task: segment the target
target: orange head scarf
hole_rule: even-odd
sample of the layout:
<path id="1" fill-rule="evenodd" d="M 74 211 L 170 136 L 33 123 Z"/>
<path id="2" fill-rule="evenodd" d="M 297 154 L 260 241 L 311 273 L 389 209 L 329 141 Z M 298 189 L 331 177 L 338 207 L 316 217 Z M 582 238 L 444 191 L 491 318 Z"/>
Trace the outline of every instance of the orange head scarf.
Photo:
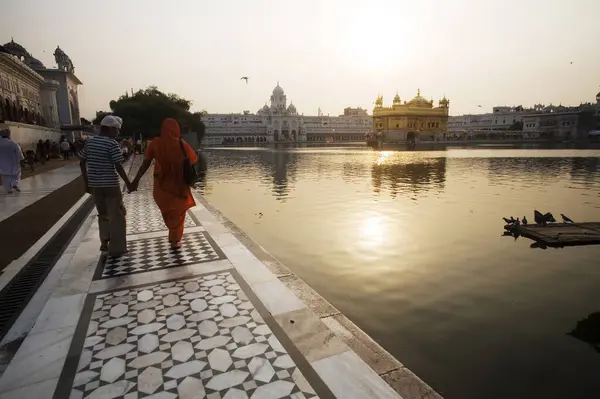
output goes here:
<path id="1" fill-rule="evenodd" d="M 163 139 L 170 139 L 179 140 L 181 136 L 180 131 L 180 127 L 178 123 L 175 119 L 171 118 L 167 118 L 162 122 L 161 137 Z"/>
<path id="2" fill-rule="evenodd" d="M 163 121 L 160 138 L 155 141 L 154 154 L 157 163 L 159 175 L 164 178 L 170 175 L 170 178 L 177 180 L 183 179 L 182 175 L 182 168 L 184 157 L 180 143 L 180 128 L 178 122 L 174 119 L 168 118 Z"/>
<path id="3" fill-rule="evenodd" d="M 154 189 L 154 197 L 157 204 L 163 212 L 171 210 L 177 211 L 177 217 L 195 204 L 193 197 L 190 192 L 189 186 L 185 183 L 183 175 L 183 164 L 185 157 L 182 148 L 182 144 L 186 151 L 187 155 L 193 164 L 197 159 L 193 150 L 188 144 L 181 140 L 180 126 L 176 120 L 171 118 L 167 118 L 162 122 L 161 136 L 155 139 L 150 143 L 149 150 L 156 162 L 154 173 L 155 180 Z"/>

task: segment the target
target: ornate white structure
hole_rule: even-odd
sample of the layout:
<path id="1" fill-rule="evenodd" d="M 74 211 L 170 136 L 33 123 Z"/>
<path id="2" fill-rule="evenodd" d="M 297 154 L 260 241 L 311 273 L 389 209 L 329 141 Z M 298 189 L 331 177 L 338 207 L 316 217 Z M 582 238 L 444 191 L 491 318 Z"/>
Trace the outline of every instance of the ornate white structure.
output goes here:
<path id="1" fill-rule="evenodd" d="M 58 68 L 46 68 L 42 62 L 35 58 L 21 45 L 12 40 L 0 47 L 0 110 L 4 119 L 15 122 L 43 126 L 51 128 L 57 128 L 61 125 L 80 125 L 80 120 L 78 94 L 78 86 L 83 83 L 75 76 L 73 64 L 69 57 L 58 47 L 54 53 Z"/>
<path id="2" fill-rule="evenodd" d="M 366 133 L 370 131 L 372 122 L 371 118 L 364 110 L 353 108 L 345 108 L 344 115 L 336 116 L 324 116 L 319 112 L 319 116 L 306 116 L 299 114 L 293 103 L 287 104 L 287 96 L 278 83 L 271 93 L 270 105 L 266 104 L 254 114 L 247 112 L 240 114 L 205 114 L 202 119 L 206 127 L 205 144 L 210 145 L 245 143 L 289 142 L 324 141 L 362 141 Z"/>

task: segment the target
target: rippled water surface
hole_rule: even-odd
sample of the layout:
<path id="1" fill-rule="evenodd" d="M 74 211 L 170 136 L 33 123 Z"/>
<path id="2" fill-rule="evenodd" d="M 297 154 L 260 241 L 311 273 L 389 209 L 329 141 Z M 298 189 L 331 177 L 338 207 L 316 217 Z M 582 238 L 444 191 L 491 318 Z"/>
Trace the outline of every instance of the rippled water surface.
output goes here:
<path id="1" fill-rule="evenodd" d="M 446 398 L 600 398 L 600 353 L 584 341 L 567 334 L 581 321 L 600 309 L 600 246 L 542 250 L 530 248 L 531 241 L 501 236 L 504 216 L 533 217 L 533 208 L 566 214 L 577 221 L 600 221 L 600 150 L 455 150 L 431 152 L 376 152 L 360 148 L 341 149 L 216 149 L 207 151 L 210 167 L 204 189 L 207 199 L 239 226 Z"/>

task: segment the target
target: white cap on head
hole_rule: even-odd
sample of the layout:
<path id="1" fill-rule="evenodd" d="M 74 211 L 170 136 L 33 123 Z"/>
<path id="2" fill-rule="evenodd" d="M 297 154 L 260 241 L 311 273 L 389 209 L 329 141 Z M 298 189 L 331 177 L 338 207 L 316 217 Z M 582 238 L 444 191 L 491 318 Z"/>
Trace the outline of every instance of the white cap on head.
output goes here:
<path id="1" fill-rule="evenodd" d="M 102 120 L 100 124 L 101 126 L 114 127 L 121 129 L 123 122 L 121 118 L 117 116 L 111 115 L 106 115 Z"/>

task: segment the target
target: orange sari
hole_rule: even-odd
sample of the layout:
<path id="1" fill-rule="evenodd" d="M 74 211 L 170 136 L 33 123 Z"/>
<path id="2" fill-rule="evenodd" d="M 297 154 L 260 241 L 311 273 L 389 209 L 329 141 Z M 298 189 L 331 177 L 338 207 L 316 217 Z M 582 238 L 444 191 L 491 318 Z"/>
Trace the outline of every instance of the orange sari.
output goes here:
<path id="1" fill-rule="evenodd" d="M 173 244 L 179 243 L 183 235 L 185 216 L 187 210 L 195 205 L 195 201 L 191 193 L 190 187 L 184 182 L 183 169 L 184 156 L 180 144 L 180 127 L 176 120 L 167 117 L 162 124 L 161 136 L 152 140 L 148 146 L 145 155 L 145 160 L 155 160 L 153 195 L 156 203 L 160 209 L 165 223 L 169 230 L 169 241 Z M 197 155 L 190 145 L 182 141 L 186 154 L 192 164 L 197 163 Z"/>

